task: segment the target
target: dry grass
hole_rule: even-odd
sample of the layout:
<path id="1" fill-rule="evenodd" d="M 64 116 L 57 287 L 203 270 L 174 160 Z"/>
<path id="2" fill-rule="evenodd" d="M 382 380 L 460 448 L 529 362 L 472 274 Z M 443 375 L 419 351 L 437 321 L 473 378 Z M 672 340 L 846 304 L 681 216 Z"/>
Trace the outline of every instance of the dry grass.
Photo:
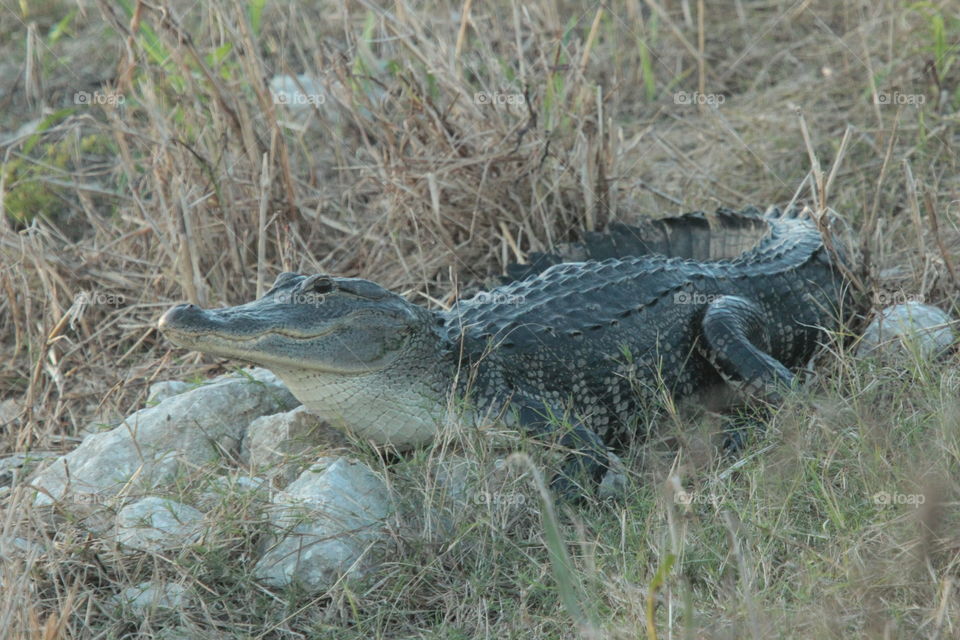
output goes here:
<path id="1" fill-rule="evenodd" d="M 836 210 L 858 239 L 858 272 L 878 302 L 902 295 L 957 311 L 960 229 L 960 16 L 952 2 L 735 2 L 559 3 L 268 3 L 258 15 L 258 2 L 48 2 L 0 8 L 3 60 L 0 66 L 0 350 L 2 449 L 8 451 L 69 451 L 87 425 L 114 421 L 142 405 L 151 381 L 207 376 L 224 365 L 171 349 L 152 328 L 163 307 L 184 299 L 215 307 L 249 300 L 283 269 L 368 277 L 428 305 L 448 305 L 458 292 L 479 286 L 523 254 L 620 220 L 706 208 L 799 201 Z M 516 505 L 478 505 L 451 541 L 409 534 L 383 574 L 316 599 L 258 589 L 245 570 L 257 514 L 225 497 L 221 529 L 208 545 L 171 558 L 123 559 L 71 518 L 35 511 L 19 488 L 4 496 L 0 626 L 15 637 L 117 637 L 179 624 L 195 637 L 476 638 L 639 637 L 957 637 L 959 631 L 957 515 L 960 408 L 956 359 L 896 369 L 857 361 L 840 346 L 824 356 L 818 377 L 774 416 L 768 434 L 736 465 L 699 454 L 694 439 L 673 423 L 661 425 L 664 437 L 628 455 L 636 486 L 622 505 L 592 505 L 560 518 L 576 576 L 564 578 L 549 560 L 541 516 Z M 108 597 L 123 587 L 159 576 L 189 585 L 199 595 L 193 606 L 165 618 L 115 610 Z M 326 102 L 300 112 L 274 103 L 266 83 L 275 74 L 312 73 L 326 88 Z M 878 492 L 926 495 L 924 506 L 876 506 L 871 497 Z M 76 93 L 124 97 L 123 104 L 76 104 Z M 698 498 L 690 507 L 667 498 L 681 486 Z M 17 535 L 40 546 L 34 554 L 10 546 Z M 416 487 L 421 459 L 413 459 L 409 480 Z"/>

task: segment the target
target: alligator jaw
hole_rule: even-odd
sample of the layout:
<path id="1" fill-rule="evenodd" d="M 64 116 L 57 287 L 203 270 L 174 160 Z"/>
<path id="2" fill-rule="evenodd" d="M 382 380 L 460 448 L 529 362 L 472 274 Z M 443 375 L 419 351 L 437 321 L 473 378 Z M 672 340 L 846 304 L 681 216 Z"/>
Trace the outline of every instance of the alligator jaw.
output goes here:
<path id="1" fill-rule="evenodd" d="M 233 358 L 269 368 L 280 368 L 287 367 L 345 375 L 364 373 L 355 369 L 348 370 L 322 363 L 306 361 L 297 356 L 295 348 L 298 343 L 304 344 L 323 339 L 335 333 L 345 323 L 339 322 L 333 323 L 321 330 L 308 333 L 301 333 L 285 328 L 267 328 L 261 331 L 241 330 L 216 310 L 205 310 L 190 304 L 182 304 L 169 309 L 158 321 L 158 328 L 171 342 L 181 347 L 223 357 Z M 290 356 L 284 354 L 294 348 Z M 218 330 L 218 325 L 224 326 Z"/>

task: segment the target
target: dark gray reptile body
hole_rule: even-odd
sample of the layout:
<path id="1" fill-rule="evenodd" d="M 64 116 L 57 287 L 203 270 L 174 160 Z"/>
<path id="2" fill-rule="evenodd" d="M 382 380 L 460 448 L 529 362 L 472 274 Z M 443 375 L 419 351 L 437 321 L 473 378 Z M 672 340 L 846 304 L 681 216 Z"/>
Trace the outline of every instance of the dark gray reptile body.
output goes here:
<path id="1" fill-rule="evenodd" d="M 188 304 L 172 308 L 159 325 L 180 346 L 255 362 L 273 369 L 308 407 L 371 439 L 398 444 L 424 442 L 448 415 L 446 397 L 454 387 L 470 398 L 477 414 L 507 412 L 515 424 L 538 436 L 555 432 L 547 416 L 567 413 L 569 424 L 560 442 L 589 455 L 575 456 L 565 476 L 584 471 L 598 478 L 607 457 L 603 443 L 632 438 L 635 419 L 652 403 L 685 398 L 725 383 L 774 401 L 815 351 L 825 328 L 836 327 L 843 311 L 849 311 L 843 280 L 813 221 L 796 210 L 785 213 L 750 208 L 740 212 L 722 210 L 651 221 L 639 227 L 616 225 L 556 254 L 535 254 L 531 265 L 510 267 L 518 280 L 458 303 L 449 311 L 428 311 L 366 280 L 284 274 L 264 297 L 245 305 L 207 311 Z"/>
<path id="2" fill-rule="evenodd" d="M 822 339 L 822 327 L 836 327 L 844 286 L 812 222 L 772 210 L 765 220 L 757 209 L 738 213 L 722 210 L 708 217 L 696 213 L 670 220 L 682 245 L 645 247 L 625 236 L 617 247 L 586 241 L 580 251 L 606 254 L 653 249 L 666 253 L 709 254 L 709 218 L 721 229 L 742 228 L 746 233 L 755 220 L 769 226 L 769 236 L 734 260 L 706 261 L 650 255 L 553 265 L 542 272 L 462 302 L 445 316 L 446 339 L 453 344 L 462 341 L 468 364 L 476 371 L 474 397 L 491 400 L 507 393 L 543 401 L 551 407 L 571 406 L 586 425 L 608 441 L 621 440 L 644 404 L 661 400 L 665 389 L 677 400 L 728 382 L 761 393 L 772 384 L 790 381 L 789 369 L 805 365 Z M 759 353 L 745 353 L 739 362 L 726 363 L 715 350 L 750 348 L 740 343 L 710 344 L 725 339 L 724 329 L 734 332 L 741 328 Z M 745 319 L 735 303 L 730 314 L 705 327 L 704 322 L 711 308 L 730 306 L 730 301 L 753 303 L 755 315 Z M 704 243 L 690 242 L 690 227 L 701 228 Z"/>

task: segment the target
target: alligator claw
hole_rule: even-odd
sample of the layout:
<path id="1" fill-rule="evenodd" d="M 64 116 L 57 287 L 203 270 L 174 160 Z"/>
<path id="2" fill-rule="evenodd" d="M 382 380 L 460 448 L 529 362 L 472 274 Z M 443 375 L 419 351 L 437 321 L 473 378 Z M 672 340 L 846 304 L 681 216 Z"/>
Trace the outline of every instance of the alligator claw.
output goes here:
<path id="1" fill-rule="evenodd" d="M 742 452 L 746 447 L 748 436 L 744 428 L 727 429 L 724 433 L 720 448 L 723 453 L 732 454 L 736 454 Z"/>
<path id="2" fill-rule="evenodd" d="M 607 462 L 605 454 L 603 462 L 598 461 L 594 453 L 575 452 L 569 454 L 563 465 L 562 470 L 551 480 L 551 489 L 560 501 L 567 502 L 580 502 L 588 495 L 594 493 L 599 486 L 607 469 Z"/>
<path id="3" fill-rule="evenodd" d="M 755 412 L 753 416 L 741 414 L 729 417 L 725 420 L 727 423 L 723 431 L 720 449 L 725 454 L 739 454 L 745 449 L 752 435 L 762 433 L 765 428 L 764 421 Z"/>

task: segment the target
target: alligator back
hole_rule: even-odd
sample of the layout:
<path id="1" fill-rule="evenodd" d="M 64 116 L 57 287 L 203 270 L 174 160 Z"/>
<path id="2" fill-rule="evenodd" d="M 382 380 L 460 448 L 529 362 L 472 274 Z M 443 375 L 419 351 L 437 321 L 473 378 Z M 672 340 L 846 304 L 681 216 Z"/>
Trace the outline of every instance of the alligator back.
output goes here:
<path id="1" fill-rule="evenodd" d="M 697 213 L 650 222 L 637 227 L 613 225 L 609 234 L 588 234 L 583 242 L 546 254 L 531 255 L 532 263 L 509 269 L 512 282 L 459 303 L 445 318 L 450 337 L 463 345 L 464 358 L 476 368 L 476 393 L 489 397 L 510 392 L 536 396 L 553 405 L 574 406 L 594 428 L 611 437 L 649 400 L 662 399 L 664 392 L 680 399 L 725 383 L 751 367 L 733 357 L 732 364 L 706 340 L 704 328 L 712 307 L 720 330 L 713 342 L 722 342 L 725 328 L 744 334 L 748 343 L 774 362 L 769 366 L 784 378 L 808 361 L 823 334 L 821 328 L 835 326 L 844 288 L 813 221 L 796 208 L 784 213 L 751 208 L 738 212 L 722 209 L 713 214 Z"/>
<path id="2" fill-rule="evenodd" d="M 765 214 L 757 207 L 748 207 L 740 211 L 722 208 L 713 213 L 695 212 L 679 216 L 646 221 L 637 226 L 612 221 L 605 232 L 586 232 L 584 242 L 562 245 L 552 252 L 530 252 L 527 264 L 509 264 L 505 282 L 519 281 L 541 273 L 550 267 L 562 263 L 653 255 L 684 258 L 700 261 L 730 260 L 739 257 L 759 245 L 770 233 L 769 218 L 781 217 L 780 209 L 772 208 Z M 793 209 L 786 216 L 796 216 L 799 210 Z"/>

